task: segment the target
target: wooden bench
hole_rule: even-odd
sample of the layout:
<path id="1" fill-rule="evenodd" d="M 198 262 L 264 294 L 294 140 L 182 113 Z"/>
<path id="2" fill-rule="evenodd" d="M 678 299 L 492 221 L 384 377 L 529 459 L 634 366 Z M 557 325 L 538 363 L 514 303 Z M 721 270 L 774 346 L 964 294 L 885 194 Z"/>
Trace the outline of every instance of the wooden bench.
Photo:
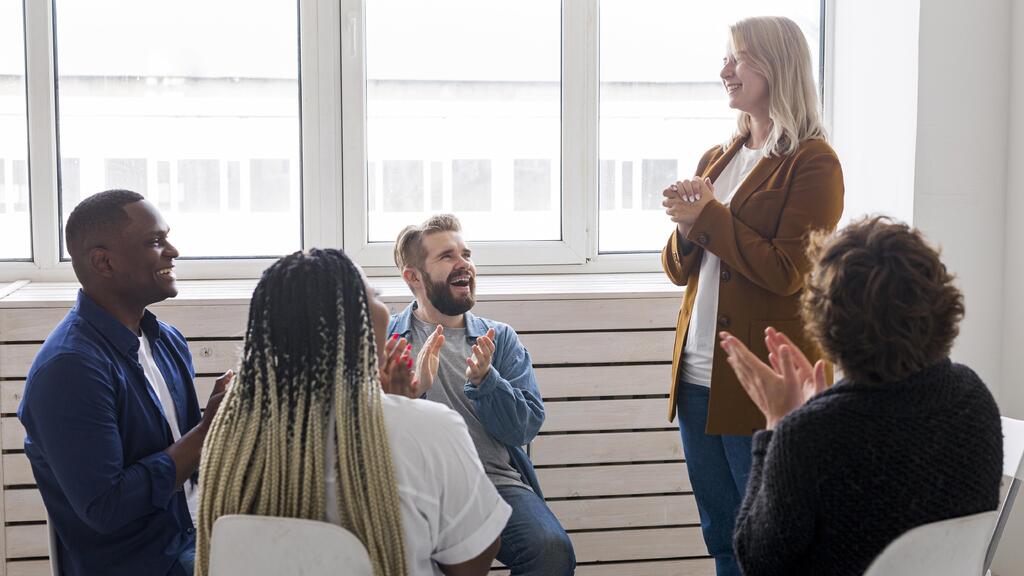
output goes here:
<path id="1" fill-rule="evenodd" d="M 476 314 L 511 323 L 532 355 L 547 410 L 546 424 L 529 449 L 549 504 L 569 532 L 575 547 L 581 576 L 714 575 L 713 562 L 707 558 L 675 423 L 667 422 L 667 398 L 674 325 L 682 292 L 654 274 L 528 277 L 480 277 Z M 29 283 L 0 297 L 0 473 L 3 489 L 0 510 L 0 576 L 48 575 L 46 514 L 23 449 L 24 430 L 15 415 L 28 369 L 43 339 L 74 302 L 75 285 Z M 254 281 L 181 282 L 180 297 L 152 308 L 161 319 L 176 326 L 189 339 L 198 375 L 197 390 L 202 403 L 208 396 L 214 377 L 237 362 Z M 373 279 L 394 311 L 402 309 L 411 296 L 398 279 Z"/>

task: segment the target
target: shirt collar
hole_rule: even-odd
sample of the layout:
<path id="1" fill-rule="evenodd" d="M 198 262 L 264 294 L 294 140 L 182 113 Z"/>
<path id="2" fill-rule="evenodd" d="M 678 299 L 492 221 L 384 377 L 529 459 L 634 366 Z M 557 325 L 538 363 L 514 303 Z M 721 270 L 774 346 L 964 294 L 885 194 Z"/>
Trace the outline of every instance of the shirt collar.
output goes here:
<path id="1" fill-rule="evenodd" d="M 477 338 L 486 334 L 488 330 L 488 326 L 484 320 L 475 316 L 468 310 L 464 315 L 467 333 L 467 337 L 472 338 Z M 393 333 L 406 334 L 411 330 L 411 321 L 414 310 L 418 308 L 418 303 L 415 299 L 397 318 Z"/>
<path id="2" fill-rule="evenodd" d="M 91 324 L 123 354 L 133 358 L 137 356 L 140 342 L 138 337 L 111 314 L 103 308 L 81 290 L 79 290 L 75 308 L 78 314 Z M 141 330 L 151 342 L 160 338 L 161 330 L 156 316 L 146 309 L 140 323 Z"/>

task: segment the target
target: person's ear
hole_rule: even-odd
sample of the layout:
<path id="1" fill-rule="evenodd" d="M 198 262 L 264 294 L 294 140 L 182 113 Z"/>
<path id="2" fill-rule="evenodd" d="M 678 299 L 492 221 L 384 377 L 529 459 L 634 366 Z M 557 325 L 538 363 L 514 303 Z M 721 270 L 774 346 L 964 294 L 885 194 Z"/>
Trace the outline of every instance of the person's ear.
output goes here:
<path id="1" fill-rule="evenodd" d="M 422 279 L 419 272 L 416 268 L 409 266 L 405 266 L 402 271 L 402 276 L 404 280 L 411 289 L 414 289 L 418 286 L 422 286 Z"/>
<path id="2" fill-rule="evenodd" d="M 111 255 L 107 249 L 102 247 L 93 247 L 88 254 L 88 262 L 94 274 L 103 277 L 108 278 L 113 275 L 113 266 L 111 260 Z"/>

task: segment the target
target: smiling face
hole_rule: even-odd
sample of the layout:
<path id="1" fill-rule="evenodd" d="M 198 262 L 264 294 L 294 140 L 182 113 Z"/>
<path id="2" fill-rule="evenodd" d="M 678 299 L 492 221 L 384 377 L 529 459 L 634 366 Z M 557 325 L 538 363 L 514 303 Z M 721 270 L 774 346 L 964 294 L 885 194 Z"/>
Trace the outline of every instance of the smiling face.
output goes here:
<path id="1" fill-rule="evenodd" d="M 119 294 L 137 304 L 144 306 L 176 296 L 178 292 L 173 260 L 180 255 L 175 247 L 168 241 L 169 227 L 155 207 L 146 200 L 125 205 L 123 209 L 131 221 L 105 249 L 109 260 L 108 280 L 112 288 Z"/>
<path id="2" fill-rule="evenodd" d="M 770 103 L 770 92 L 767 78 L 751 64 L 743 52 L 736 53 L 730 48 L 723 59 L 723 64 L 720 75 L 729 98 L 729 107 L 757 116 L 767 114 Z"/>
<path id="3" fill-rule="evenodd" d="M 418 270 L 422 280 L 424 294 L 432 306 L 444 315 L 451 316 L 460 316 L 471 309 L 475 304 L 475 284 L 476 270 L 471 258 L 471 252 L 463 241 L 460 233 L 444 231 L 425 235 L 421 240 L 425 255 L 423 267 Z"/>

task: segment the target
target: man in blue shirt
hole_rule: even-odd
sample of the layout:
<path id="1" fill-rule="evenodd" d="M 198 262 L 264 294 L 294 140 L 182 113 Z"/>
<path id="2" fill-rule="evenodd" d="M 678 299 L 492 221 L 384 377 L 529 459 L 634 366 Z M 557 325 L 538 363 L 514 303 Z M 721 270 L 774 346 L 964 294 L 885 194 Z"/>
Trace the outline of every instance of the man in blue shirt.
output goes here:
<path id="1" fill-rule="evenodd" d="M 454 215 L 434 216 L 420 226 L 409 226 L 399 235 L 395 248 L 395 261 L 416 300 L 390 321 L 388 333 L 393 337 L 388 347 L 399 352 L 409 343 L 419 358 L 417 370 L 429 370 L 435 378 L 418 378 L 422 382 L 434 382 L 428 390 L 399 391 L 417 397 L 421 392 L 427 399 L 443 403 L 462 414 L 488 478 L 512 509 L 512 514 L 501 536 L 501 547 L 496 558 L 511 569 L 512 576 L 571 575 L 576 564 L 572 544 L 562 526 L 544 502 L 531 462 L 521 447 L 536 437 L 544 420 L 544 408 L 529 354 L 509 325 L 475 316 L 470 312 L 475 303 L 475 270 L 470 251 L 461 238 L 461 227 Z M 440 354 L 419 354 L 437 347 L 440 341 Z"/>
<path id="2" fill-rule="evenodd" d="M 197 499 L 196 480 L 203 440 L 233 373 L 227 372 L 218 381 L 202 417 L 193 384 L 194 369 L 186 341 L 178 330 L 157 320 L 145 307 L 177 295 L 173 262 L 179 253 L 167 240 L 169 228 L 157 210 L 138 193 L 112 189 L 84 199 L 70 215 L 66 228 L 66 239 L 74 270 L 82 286 L 75 306 L 47 338 L 31 366 L 18 414 L 27 432 L 25 449 L 58 541 L 57 551 L 64 575 L 191 575 L 194 553 L 194 521 Z"/>

